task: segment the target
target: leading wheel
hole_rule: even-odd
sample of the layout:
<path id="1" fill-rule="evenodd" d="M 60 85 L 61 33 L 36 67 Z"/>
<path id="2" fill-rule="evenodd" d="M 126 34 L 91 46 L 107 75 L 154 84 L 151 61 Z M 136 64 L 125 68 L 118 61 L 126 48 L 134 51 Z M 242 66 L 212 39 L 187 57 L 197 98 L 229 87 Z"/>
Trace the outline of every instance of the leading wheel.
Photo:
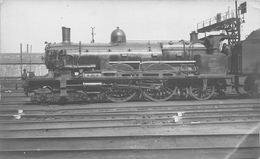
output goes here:
<path id="1" fill-rule="evenodd" d="M 167 80 L 145 80 L 141 82 L 142 92 L 144 96 L 145 97 L 152 101 L 160 102 L 170 100 L 168 99 L 172 98 L 176 91 L 176 87 L 171 88 L 169 85 Z"/>
<path id="2" fill-rule="evenodd" d="M 42 87 L 37 88 L 39 89 L 34 90 L 34 93 L 37 98 L 37 102 L 41 103 L 52 102 L 53 98 L 53 91 L 51 87 L 49 86 L 44 86 Z"/>
<path id="3" fill-rule="evenodd" d="M 215 91 L 215 87 L 212 85 L 213 86 L 208 86 L 207 83 L 207 79 L 203 79 L 203 82 L 197 82 L 191 85 L 190 88 L 190 95 L 194 98 L 198 100 L 205 100 L 209 99 L 213 95 Z"/>

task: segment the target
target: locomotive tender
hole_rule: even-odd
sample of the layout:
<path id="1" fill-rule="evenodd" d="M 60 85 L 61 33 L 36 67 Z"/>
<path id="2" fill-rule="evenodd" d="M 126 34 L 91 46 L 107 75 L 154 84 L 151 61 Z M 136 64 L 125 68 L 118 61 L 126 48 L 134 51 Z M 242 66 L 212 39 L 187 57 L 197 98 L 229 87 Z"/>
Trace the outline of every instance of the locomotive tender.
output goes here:
<path id="1" fill-rule="evenodd" d="M 24 87 L 26 94 L 30 94 L 32 102 L 77 102 L 101 99 L 107 99 L 113 102 L 125 102 L 130 100 L 135 97 L 148 99 L 152 101 L 164 101 L 175 98 L 187 98 L 192 97 L 198 100 L 205 100 L 210 98 L 215 92 L 219 93 L 226 89 L 228 80 L 234 86 L 238 85 L 235 81 L 235 76 L 228 73 L 230 65 L 230 57 L 220 52 L 219 47 L 219 40 L 223 39 L 223 36 L 211 36 L 202 41 L 197 39 L 197 33 L 191 33 L 191 38 L 189 42 L 182 40 L 178 41 L 160 42 L 127 42 L 125 32 L 118 28 L 111 33 L 111 42 L 106 44 L 92 43 L 87 44 L 75 43 L 70 42 L 70 28 L 62 27 L 62 43 L 47 43 L 45 50 L 45 55 L 44 60 L 49 73 L 43 77 L 35 77 L 27 79 Z"/>

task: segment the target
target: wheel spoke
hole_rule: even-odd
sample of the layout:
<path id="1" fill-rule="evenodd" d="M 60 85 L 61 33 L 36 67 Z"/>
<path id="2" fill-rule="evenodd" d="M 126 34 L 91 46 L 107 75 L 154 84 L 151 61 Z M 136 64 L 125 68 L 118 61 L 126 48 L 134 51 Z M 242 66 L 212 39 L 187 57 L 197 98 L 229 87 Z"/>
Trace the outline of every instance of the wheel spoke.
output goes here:
<path id="1" fill-rule="evenodd" d="M 172 98 L 176 91 L 176 87 L 173 88 L 175 89 L 172 89 L 166 86 L 168 84 L 168 80 L 153 80 L 149 79 L 141 82 L 141 85 L 146 86 L 148 86 L 149 89 L 145 88 L 142 88 L 142 90 L 143 96 L 147 98 L 152 101 L 156 101 L 159 102 L 168 100 L 171 98 Z M 150 71 L 158 72 L 165 70 L 171 71 L 175 72 L 174 68 L 167 64 L 152 64 L 145 68 L 145 70 Z M 150 85 L 150 89 L 149 87 Z"/>
<path id="2" fill-rule="evenodd" d="M 214 86 L 207 86 L 206 89 L 203 89 L 203 85 L 199 85 L 195 84 L 197 85 L 191 85 L 190 88 L 190 92 L 191 96 L 198 100 L 206 100 L 208 99 L 214 94 L 215 90 Z"/>
<path id="3" fill-rule="evenodd" d="M 163 87 L 166 91 L 165 92 L 166 95 L 170 95 L 171 92 L 175 92 L 174 91 L 169 89 L 169 88 L 165 86 Z"/>
<path id="4" fill-rule="evenodd" d="M 130 100 L 135 96 L 136 92 L 133 90 L 129 88 L 118 88 L 115 84 L 114 88 L 112 88 L 108 89 L 105 93 L 107 99 L 113 102 L 125 102 Z"/>
<path id="5" fill-rule="evenodd" d="M 163 87 L 161 88 L 162 92 L 161 92 L 164 97 L 166 97 L 167 93 L 167 90 Z"/>
<path id="6" fill-rule="evenodd" d="M 105 91 L 105 95 L 107 99 L 113 102 L 124 102 L 128 101 L 134 97 L 136 93 L 136 91 L 128 87 L 123 88 L 119 88 L 117 84 L 119 83 L 114 83 L 114 86 L 111 88 L 107 88 L 109 89 Z M 135 69 L 129 65 L 125 64 L 115 64 L 108 67 L 107 70 L 120 71 L 130 71 Z M 120 84 L 125 85 L 130 83 L 127 81 L 122 81 Z"/>
<path id="7" fill-rule="evenodd" d="M 147 98 L 152 101 L 156 101 L 159 102 L 169 100 L 175 93 L 175 91 L 166 86 L 165 85 L 166 80 L 162 81 L 158 80 L 153 80 L 153 83 L 148 82 L 151 80 L 145 80 L 141 82 L 143 83 L 142 84 L 148 85 L 151 84 L 149 85 L 156 83 L 156 84 L 160 84 L 161 85 L 159 89 L 143 89 L 143 95 Z"/>
<path id="8" fill-rule="evenodd" d="M 198 89 L 193 90 L 194 93 L 197 93 L 201 91 Z"/>

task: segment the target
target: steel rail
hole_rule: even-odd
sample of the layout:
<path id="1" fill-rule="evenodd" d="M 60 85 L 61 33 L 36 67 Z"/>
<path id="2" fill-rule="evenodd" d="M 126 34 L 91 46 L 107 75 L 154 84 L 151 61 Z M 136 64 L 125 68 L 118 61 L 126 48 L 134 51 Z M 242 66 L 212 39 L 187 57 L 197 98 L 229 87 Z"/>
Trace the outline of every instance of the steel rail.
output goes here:
<path id="1" fill-rule="evenodd" d="M 142 108 L 138 108 L 110 109 L 113 111 L 109 111 L 109 109 L 101 110 L 103 109 L 96 109 L 96 111 L 88 111 L 88 110 L 84 112 L 84 109 L 64 110 L 32 110 L 25 110 L 25 111 L 20 109 L 14 110 L 8 110 L 0 111 L 0 118 L 9 117 L 16 115 L 20 115 L 25 117 L 36 116 L 69 116 L 73 115 L 78 116 L 93 116 L 97 115 L 101 116 L 105 115 L 109 116 L 114 115 L 133 115 L 148 114 L 146 115 L 153 114 L 176 114 L 180 113 L 185 115 L 200 114 L 216 114 L 233 113 L 231 114 L 239 113 L 243 113 L 243 114 L 252 112 L 258 114 L 260 107 L 256 106 L 248 107 L 229 107 L 215 108 L 217 107 L 209 108 L 200 108 L 196 109 L 192 108 L 186 108 L 178 109 L 170 107 L 166 107 L 158 109 L 159 108 L 150 108 L 146 109 Z"/>
<path id="2" fill-rule="evenodd" d="M 234 155 L 235 157 L 257 159 L 259 156 L 259 147 L 215 147 L 217 148 L 211 147 L 210 148 L 204 147 L 192 148 L 186 147 L 188 148 L 158 148 L 160 149 L 154 148 L 155 149 L 149 148 L 136 148 L 124 149 L 120 148 L 108 149 L 80 149 L 76 150 L 70 149 L 63 150 L 55 149 L 47 151 L 35 150 L 34 151 L 26 150 L 21 149 L 20 151 L 9 151 L 1 152 L 0 157 L 4 159 L 12 157 L 18 157 L 22 159 L 31 157 L 36 158 L 46 158 L 65 159 L 70 158 L 68 159 L 75 158 L 104 158 L 108 159 L 112 158 L 114 159 L 121 158 L 119 159 L 128 158 L 145 158 L 156 159 L 160 157 L 167 158 L 181 158 L 189 156 L 188 158 L 224 158 L 230 154 L 230 156 Z"/>
<path id="3" fill-rule="evenodd" d="M 179 106 L 185 107 L 186 106 L 194 106 L 192 107 L 201 106 L 210 106 L 212 107 L 217 106 L 244 105 L 256 105 L 260 106 L 260 101 L 256 100 L 254 100 L 250 102 L 242 102 L 245 100 L 237 101 L 228 101 L 233 103 L 227 103 L 224 101 L 219 100 L 214 102 L 218 102 L 216 103 L 212 103 L 213 101 L 212 100 L 210 104 L 209 101 L 197 102 L 199 101 L 188 101 L 169 101 L 161 103 L 160 104 L 159 102 L 160 106 L 158 106 L 158 102 L 132 102 L 124 103 L 123 105 L 119 103 L 96 103 L 80 104 L 60 105 L 37 105 L 30 103 L 22 103 L 12 102 L 0 104 L 0 109 L 2 110 L 9 109 L 7 110 L 13 109 L 17 109 L 17 106 L 20 106 L 20 109 L 30 109 L 28 108 L 35 109 L 35 110 L 44 108 L 45 109 L 50 109 L 54 108 L 65 109 L 69 110 L 70 109 L 91 109 L 96 108 L 94 109 L 101 108 L 122 108 L 127 107 L 125 108 L 138 107 L 159 107 L 170 106 L 174 107 Z M 186 102 L 186 104 L 183 104 L 183 102 Z M 187 104 L 187 102 L 189 102 L 189 104 Z M 235 102 L 240 102 L 238 103 Z M 12 104 L 9 103 L 14 103 Z"/>
<path id="4" fill-rule="evenodd" d="M 193 135 L 201 135 L 224 134 L 226 135 L 231 134 L 245 134 L 243 135 L 254 134 L 259 135 L 259 122 L 249 123 L 237 123 L 225 124 L 219 123 L 216 125 L 193 125 L 189 126 L 185 125 L 146 125 L 140 126 L 140 125 L 120 127 L 116 126 L 112 127 L 105 127 L 83 128 L 72 128 L 74 129 L 67 128 L 61 129 L 57 128 L 53 129 L 49 129 L 47 128 L 39 130 L 6 130 L 0 131 L 0 139 L 23 138 L 30 138 L 34 139 L 39 138 L 60 137 L 64 137 L 68 138 L 73 137 L 86 137 L 119 136 L 135 136 L 137 135 L 145 137 L 147 134 L 154 135 L 174 135 L 178 136 Z"/>
<path id="5" fill-rule="evenodd" d="M 156 138 L 167 137 L 169 138 L 174 137 L 178 138 L 183 137 L 206 137 L 213 137 L 220 136 L 224 137 L 235 136 L 255 136 L 256 138 L 260 138 L 259 133 L 255 132 L 255 133 L 254 132 L 246 134 L 242 133 L 227 133 L 229 134 L 223 133 L 211 134 L 207 133 L 203 134 L 181 134 L 150 134 L 142 135 L 138 134 L 128 135 L 122 135 L 104 136 L 90 136 L 92 137 L 86 136 L 72 136 L 68 138 L 69 137 L 59 136 L 54 136 L 56 137 L 50 136 L 42 136 L 38 138 L 31 137 L 27 137 L 19 138 L 21 137 L 6 138 L 2 138 L 1 136 L 0 140 L 17 140 L 36 139 L 69 139 L 80 139 L 78 140 L 85 139 L 93 139 L 106 138 L 110 139 L 117 138 L 138 138 L 147 137 Z M 260 146 L 260 143 L 259 144 Z"/>
<path id="6" fill-rule="evenodd" d="M 71 134 L 56 134 L 55 136 L 55 132 L 59 129 L 40 129 L 20 130 L 12 130 L 0 131 L 1 132 L 7 134 L 0 134 L 0 140 L 19 139 L 54 139 L 59 138 L 64 139 L 64 138 L 68 139 L 73 138 L 99 138 L 99 139 L 103 138 L 107 138 L 128 137 L 149 137 L 154 136 L 161 137 L 168 136 L 181 137 L 185 137 L 190 136 L 188 137 L 207 136 L 211 137 L 218 136 L 223 136 L 242 135 L 246 136 L 250 135 L 254 135 L 259 137 L 259 127 L 258 129 L 245 131 L 241 133 L 242 132 L 235 131 L 227 133 L 225 133 L 222 131 L 212 133 L 208 132 L 196 133 L 198 132 L 190 133 L 161 133 L 156 132 L 151 134 L 143 132 L 141 133 L 132 133 L 120 134 L 122 133 L 114 134 L 108 134 L 104 133 L 91 135 L 87 134 L 81 135 L 82 131 L 79 135 Z M 22 132 L 28 132 L 32 133 L 33 130 L 33 133 L 46 133 L 46 134 L 46 135 L 39 134 L 35 135 L 27 135 L 29 134 L 22 135 L 18 135 L 17 137 L 17 132 L 21 133 Z M 172 127 L 174 125 L 166 125 L 160 126 L 162 125 L 154 125 L 156 129 L 156 126 L 161 129 L 164 128 L 168 127 Z M 105 130 L 109 127 L 94 127 L 90 129 L 95 129 L 97 130 L 101 128 Z M 77 130 L 86 130 L 89 128 L 74 128 L 74 132 Z M 129 129 L 128 125 L 125 127 L 118 127 L 121 129 Z M 65 129 L 70 132 L 71 132 L 71 129 Z M 116 130 L 116 126 L 111 129 Z M 51 134 L 47 134 L 50 131 L 52 131 L 52 133 Z M 179 126 L 181 125 L 176 125 L 180 128 L 183 128 Z M 134 126 L 129 127 L 133 129 Z M 140 125 L 136 127 L 140 128 Z M 16 134 L 11 134 L 14 133 Z"/>
<path id="7" fill-rule="evenodd" d="M 2 153 L 1 158 L 4 159 L 17 158 L 22 159 L 26 159 L 30 158 L 39 159 L 53 158 L 58 159 L 67 159 L 76 158 L 83 159 L 88 158 L 111 159 L 127 159 L 131 158 L 140 159 L 144 159 L 148 158 L 151 159 L 166 158 L 177 159 L 184 158 L 203 159 L 201 158 L 210 159 L 214 159 L 227 158 L 230 154 L 231 158 L 255 159 L 259 159 L 258 147 L 253 148 L 240 148 L 236 149 L 232 148 L 227 149 L 223 148 L 219 149 L 194 149 L 196 150 L 188 149 L 184 149 L 174 150 L 170 149 L 160 150 L 144 150 L 140 149 L 134 150 L 128 149 L 130 150 L 122 150 L 118 149 L 118 151 L 114 150 L 110 150 L 106 151 L 103 150 L 99 151 L 89 151 L 85 150 L 71 151 L 33 151 L 35 152 L 30 151 L 8 152 Z"/>
<path id="8" fill-rule="evenodd" d="M 230 109 L 224 109 L 220 108 L 222 109 L 206 109 L 198 110 L 194 109 L 190 110 L 161 110 L 155 111 L 157 110 L 133 111 L 124 111 L 104 112 L 85 112 L 87 113 L 81 112 L 63 112 L 59 113 L 47 112 L 36 112 L 36 114 L 35 114 L 31 112 L 25 112 L 19 113 L 19 110 L 15 112 L 11 113 L 7 113 L 1 114 L 0 112 L 0 118 L 9 117 L 10 117 L 18 115 L 25 117 L 44 116 L 99 116 L 128 115 L 165 115 L 169 114 L 172 115 L 183 114 L 180 116 L 192 116 L 198 114 L 202 114 L 200 115 L 207 114 L 246 114 L 251 113 L 256 114 L 260 114 L 259 109 L 260 111 L 260 108 L 256 108 Z"/>
<path id="9" fill-rule="evenodd" d="M 67 127 L 69 126 L 65 125 L 65 127 L 62 127 L 64 122 L 58 123 L 60 122 L 56 122 L 54 125 L 52 122 L 53 125 L 48 127 L 43 127 L 39 128 L 37 127 L 27 128 L 26 126 L 17 128 L 15 129 L 11 127 L 7 128 L 3 128 L 0 132 L 9 131 L 16 131 L 25 130 L 29 131 L 34 130 L 54 130 L 75 129 L 75 130 L 79 129 L 83 129 L 102 128 L 112 128 L 127 127 L 131 127 L 150 126 L 179 126 L 183 125 L 187 126 L 192 125 L 209 125 L 225 124 L 252 123 L 259 123 L 260 125 L 260 121 L 258 120 L 254 120 L 246 121 L 243 120 L 239 121 L 229 121 L 213 122 L 193 121 L 187 122 L 189 121 L 179 122 L 173 122 L 165 121 L 165 123 L 159 123 L 159 124 L 155 122 L 148 123 L 150 122 L 144 121 L 147 123 L 141 123 L 141 120 L 138 124 L 137 122 L 135 123 L 129 124 L 131 123 L 125 124 L 121 124 L 123 125 L 117 124 L 111 125 L 107 124 L 103 124 L 103 126 L 98 125 L 84 126 L 78 125 L 80 126 L 73 126 Z M 80 122 L 76 121 L 74 121 L 65 124 L 78 124 Z M 56 125 L 55 124 L 62 124 L 58 126 Z M 33 123 L 29 123 L 32 124 L 33 126 Z"/>
<path id="10" fill-rule="evenodd" d="M 127 107 L 123 106 L 119 107 L 115 106 L 111 107 L 107 106 L 107 107 L 89 107 L 85 106 L 77 107 L 70 106 L 72 107 L 53 106 L 49 107 L 40 107 L 36 108 L 32 106 L 30 107 L 20 107 L 20 105 L 19 105 L 12 107 L 0 107 L 0 113 L 3 112 L 8 112 L 20 110 L 27 111 L 49 111 L 53 112 L 62 111 L 76 111 L 91 110 L 92 113 L 94 109 L 95 110 L 98 110 L 99 112 L 104 111 L 102 112 L 107 112 L 110 110 L 115 110 L 120 111 L 118 110 L 136 109 L 138 110 L 143 109 L 147 110 L 148 109 L 167 109 L 167 110 L 171 109 L 175 110 L 176 109 L 183 109 L 188 108 L 192 110 L 192 108 L 201 109 L 205 109 L 228 108 L 226 109 L 233 108 L 260 108 L 260 102 L 259 104 L 257 103 L 253 104 L 249 103 L 251 104 L 238 104 L 240 105 L 234 104 L 222 104 L 202 105 L 162 105 L 152 106 L 146 105 L 148 106 L 139 105 L 141 106 L 129 106 Z"/>
<path id="11" fill-rule="evenodd" d="M 119 145 L 121 149 L 128 149 L 128 147 L 134 147 L 133 149 L 145 148 L 140 143 L 144 141 L 144 140 L 148 140 L 148 143 L 153 142 L 157 144 L 151 145 L 147 149 L 163 148 L 187 149 L 196 148 L 194 149 L 203 148 L 207 145 L 207 148 L 211 148 L 216 147 L 214 148 L 231 147 L 259 147 L 259 143 L 257 141 L 253 141 L 258 139 L 257 135 L 234 135 L 232 136 L 228 135 L 226 136 L 192 136 L 193 137 L 187 136 L 173 136 L 169 137 L 165 136 L 156 137 L 152 136 L 138 137 L 133 136 L 131 137 L 118 137 L 84 138 L 80 137 L 76 138 L 35 138 L 37 139 L 26 138 L 18 139 L 20 138 L 4 139 L 0 139 L 1 142 L 8 142 L 8 145 L 12 145 L 9 147 L 0 149 L 0 152 L 7 151 L 29 151 L 27 150 L 35 151 L 39 151 L 60 150 L 65 150 L 72 147 L 70 146 L 74 144 L 73 150 L 78 150 L 79 146 L 82 149 L 88 149 L 92 150 L 108 148 L 109 150 L 114 144 Z M 214 142 L 214 144 L 202 144 L 202 143 L 198 146 L 194 141 L 202 142 L 208 139 L 210 142 Z M 232 140 L 223 145 L 223 140 L 229 138 Z M 124 145 L 119 142 L 127 142 L 131 141 L 130 145 Z M 87 142 L 90 144 L 96 143 L 96 145 L 91 146 L 87 144 L 86 146 L 83 142 Z M 58 150 L 57 148 L 57 144 L 63 144 Z M 44 145 L 36 145 L 43 142 L 47 143 Z M 190 143 L 185 143 L 184 140 L 190 140 Z M 27 145 L 22 143 L 27 142 Z M 242 143 L 239 145 L 240 141 Z M 20 148 L 22 145 L 22 149 Z M 113 143 L 110 142 L 113 141 Z"/>
<path id="12" fill-rule="evenodd" d="M 246 114 L 251 113 L 260 115 L 260 111 L 259 113 L 260 108 L 235 108 L 237 109 L 228 108 L 224 109 L 222 108 L 218 109 L 216 108 L 214 109 L 202 109 L 176 110 L 152 110 L 134 111 L 128 110 L 130 111 L 124 111 L 104 112 L 62 112 L 58 113 L 52 112 L 43 112 L 39 114 L 35 114 L 21 111 L 23 113 L 19 113 L 19 110 L 14 113 L 2 114 L 0 112 L 0 119 L 5 118 L 12 117 L 20 115 L 22 117 L 50 117 L 55 116 L 59 117 L 70 116 L 110 116 L 131 115 L 166 115 L 168 114 L 172 116 L 172 115 L 176 115 L 181 114 L 181 116 L 192 116 L 198 114 L 202 115 L 204 114 L 208 115 L 209 114 L 218 114 L 222 115 L 233 114 Z"/>
<path id="13" fill-rule="evenodd" d="M 249 117 L 247 116 L 245 118 L 237 117 L 239 119 L 235 119 L 230 117 L 222 118 L 224 117 L 216 117 L 194 118 L 183 118 L 179 120 L 181 121 L 176 121 L 172 118 L 166 119 L 135 119 L 105 120 L 94 120 L 88 121 L 90 120 L 84 121 L 85 120 L 75 121 L 66 121 L 60 122 L 56 121 L 50 122 L 51 121 L 43 122 L 36 122 L 12 123 L 2 123 L 0 124 L 2 128 L 0 132 L 8 131 L 25 130 L 31 131 L 29 130 L 49 130 L 76 129 L 80 129 L 103 128 L 111 128 L 128 127 L 151 126 L 170 126 L 191 125 L 195 125 L 222 124 L 245 123 L 260 123 L 260 119 L 253 119 L 254 117 L 250 117 L 251 119 L 244 119 Z M 29 124 L 29 126 L 27 125 L 25 124 Z M 77 124 L 79 125 L 74 125 Z"/>
<path id="14" fill-rule="evenodd" d="M 0 150 L 0 152 L 29 152 L 27 151 L 36 152 L 44 152 L 42 151 L 54 152 L 61 151 L 59 152 L 77 151 L 125 151 L 142 150 L 144 151 L 149 150 L 155 151 L 162 150 L 193 150 L 210 149 L 245 149 L 259 149 L 260 147 L 260 146 L 256 146 L 240 147 L 228 147 L 222 146 L 224 147 L 191 147 L 173 148 L 116 148 L 98 149 L 62 149 L 64 150 L 59 149 L 41 150 L 29 150 L 23 149 L 15 150 Z"/>

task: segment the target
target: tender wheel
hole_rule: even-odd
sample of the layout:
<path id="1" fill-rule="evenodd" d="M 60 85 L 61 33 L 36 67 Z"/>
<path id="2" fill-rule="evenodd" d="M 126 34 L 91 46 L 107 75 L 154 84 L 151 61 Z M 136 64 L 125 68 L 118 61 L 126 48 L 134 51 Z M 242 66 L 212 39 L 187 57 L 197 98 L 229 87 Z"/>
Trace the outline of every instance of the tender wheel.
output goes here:
<path id="1" fill-rule="evenodd" d="M 107 99 L 113 102 L 126 102 L 130 100 L 136 95 L 136 91 L 130 88 L 129 85 L 129 84 L 122 82 L 118 83 L 113 83 L 115 84 L 111 87 L 113 88 L 108 88 L 105 93 L 106 93 L 105 95 Z"/>
<path id="2" fill-rule="evenodd" d="M 250 97 L 255 98 L 259 98 L 260 94 L 260 77 L 256 75 L 249 75 L 245 80 L 245 84 L 244 89 L 248 94 Z"/>
<path id="3" fill-rule="evenodd" d="M 142 92 L 144 96 L 145 97 L 152 101 L 160 102 L 168 100 L 173 97 L 176 93 L 176 88 L 178 87 L 174 87 L 173 89 L 168 86 L 167 80 L 145 80 L 141 82 Z"/>
<path id="4" fill-rule="evenodd" d="M 190 95 L 194 98 L 198 100 L 205 100 L 209 99 L 213 95 L 215 91 L 215 87 L 212 85 L 213 86 L 208 86 L 207 83 L 207 79 L 203 79 L 203 80 L 202 84 L 201 82 L 197 82 L 191 85 L 190 88 Z"/>

